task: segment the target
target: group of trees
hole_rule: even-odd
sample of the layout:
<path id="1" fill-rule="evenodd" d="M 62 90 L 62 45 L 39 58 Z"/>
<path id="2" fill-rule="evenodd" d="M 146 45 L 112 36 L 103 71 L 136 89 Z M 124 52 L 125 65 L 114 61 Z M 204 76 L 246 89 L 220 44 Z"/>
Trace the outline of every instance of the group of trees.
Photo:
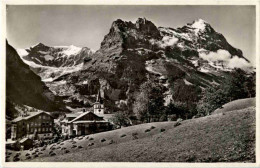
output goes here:
<path id="1" fill-rule="evenodd" d="M 249 74 L 244 71 L 240 69 L 235 69 L 235 70 L 230 73 L 232 74 L 227 75 L 223 81 L 220 85 L 212 86 L 205 89 L 202 95 L 203 95 L 197 106 L 197 108 L 198 114 L 204 116 L 204 115 L 208 115 L 215 110 L 225 104 L 231 101 L 238 99 L 253 97 L 255 97 L 256 92 L 255 87 L 255 80 L 256 74 L 254 73 Z"/>
<path id="2" fill-rule="evenodd" d="M 226 76 L 223 80 L 219 85 L 214 85 L 210 86 L 204 90 L 201 94 L 201 98 L 199 101 L 196 99 L 197 104 L 194 108 L 190 108 L 186 101 L 176 101 L 176 99 L 172 102 L 166 106 L 164 106 L 164 88 L 160 85 L 155 82 L 148 80 L 141 85 L 138 93 L 134 96 L 133 111 L 132 115 L 135 116 L 138 121 L 142 123 L 147 122 L 152 122 L 151 118 L 152 119 L 157 118 L 161 121 L 166 121 L 172 116 L 175 120 L 179 118 L 186 119 L 191 118 L 194 116 L 203 116 L 208 115 L 216 109 L 220 107 L 228 102 L 238 99 L 251 97 L 255 97 L 255 73 L 248 74 L 244 71 L 240 69 L 236 69 L 230 73 L 226 74 Z M 113 119 L 113 122 L 117 125 L 122 126 L 126 126 L 131 125 L 131 114 L 122 112 L 118 112 Z"/>
<path id="3" fill-rule="evenodd" d="M 149 80 L 145 82 L 140 86 L 140 91 L 135 97 L 135 101 L 133 105 L 133 111 L 138 120 L 142 121 L 143 122 L 150 122 L 150 120 L 152 116 L 160 114 L 163 111 L 164 105 L 163 88 L 154 82 L 153 82 Z"/>

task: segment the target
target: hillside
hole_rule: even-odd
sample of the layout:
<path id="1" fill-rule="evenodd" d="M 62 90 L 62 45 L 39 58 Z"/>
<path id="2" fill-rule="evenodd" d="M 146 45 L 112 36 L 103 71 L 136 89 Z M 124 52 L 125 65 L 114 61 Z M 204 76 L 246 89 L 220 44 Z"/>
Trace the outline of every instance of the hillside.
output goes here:
<path id="1" fill-rule="evenodd" d="M 244 109 L 230 112 L 225 114 L 221 113 L 205 117 L 182 121 L 180 126 L 174 122 L 161 122 L 138 125 L 107 132 L 90 135 L 83 137 L 74 138 L 74 140 L 70 140 L 50 145 L 44 148 L 37 148 L 31 151 L 23 151 L 20 157 L 24 161 L 26 154 L 32 158 L 26 161 L 40 162 L 45 161 L 51 162 L 54 161 L 66 161 L 91 162 L 89 161 L 126 162 L 130 161 L 135 162 L 227 162 L 255 162 L 255 107 L 249 107 Z M 11 154 L 9 160 L 15 155 Z"/>
<path id="2" fill-rule="evenodd" d="M 245 109 L 249 107 L 256 106 L 256 98 L 248 98 L 244 99 L 241 99 L 230 102 L 222 106 L 222 108 L 220 108 L 214 111 L 212 114 L 218 114 L 220 113 L 232 111 L 241 109 Z"/>
<path id="3" fill-rule="evenodd" d="M 48 88 L 35 73 L 31 71 L 29 66 L 24 63 L 18 55 L 15 49 L 6 42 L 6 56 L 7 60 L 6 65 L 7 65 L 6 70 L 6 96 L 7 100 L 6 115 L 8 117 L 13 118 L 17 116 L 17 111 L 15 110 L 15 106 L 21 106 L 25 105 L 37 108 L 42 110 L 49 111 L 66 110 L 64 105 L 60 99 L 51 92 Z"/>

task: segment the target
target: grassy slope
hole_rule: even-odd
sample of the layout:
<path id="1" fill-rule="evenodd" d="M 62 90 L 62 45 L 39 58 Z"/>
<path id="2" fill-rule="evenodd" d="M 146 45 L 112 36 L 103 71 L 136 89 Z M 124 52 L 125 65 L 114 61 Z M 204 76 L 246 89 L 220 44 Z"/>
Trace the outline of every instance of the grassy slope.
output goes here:
<path id="1" fill-rule="evenodd" d="M 59 155 L 52 157 L 49 156 L 36 158 L 30 161 L 127 161 L 174 162 L 215 162 L 219 161 L 223 162 L 228 161 L 255 162 L 255 107 L 250 107 L 245 109 L 234 111 L 224 114 L 218 114 L 201 118 L 183 121 L 180 126 L 174 127 L 174 122 L 154 123 L 150 123 L 146 125 L 141 125 L 124 128 L 119 130 L 92 135 L 94 144 L 91 148 L 87 146 L 91 141 L 85 139 L 81 140 L 82 149 L 69 150 L 72 151 L 67 154 Z M 132 132 L 138 132 L 139 139 L 132 140 Z M 148 134 L 144 131 L 154 125 L 156 128 L 151 130 Z M 117 142 L 113 144 L 107 143 L 112 139 Z M 100 142 L 101 138 L 105 138 L 108 141 Z M 165 128 L 165 132 L 160 132 L 160 128 Z M 66 142 L 65 146 L 69 147 L 70 143 Z M 119 137 L 123 134 L 127 135 L 124 137 Z M 54 152 L 62 151 L 58 149 Z"/>
<path id="2" fill-rule="evenodd" d="M 254 98 L 247 98 L 245 99 L 241 99 L 230 102 L 224 105 L 223 104 L 223 108 L 220 108 L 214 111 L 212 114 L 216 114 L 224 112 L 238 110 L 247 108 L 252 106 L 256 106 L 256 99 Z"/>

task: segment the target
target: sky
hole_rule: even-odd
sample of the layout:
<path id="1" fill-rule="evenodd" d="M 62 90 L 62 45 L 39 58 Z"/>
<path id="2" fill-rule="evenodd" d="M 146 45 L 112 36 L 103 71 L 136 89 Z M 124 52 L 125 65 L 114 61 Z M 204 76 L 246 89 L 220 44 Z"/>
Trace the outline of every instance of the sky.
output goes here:
<path id="1" fill-rule="evenodd" d="M 255 6 L 205 6 L 183 5 L 151 6 L 115 6 L 109 5 L 104 6 L 98 5 L 94 6 L 86 5 L 7 5 L 7 40 L 14 48 L 27 48 L 40 42 L 46 45 L 53 46 L 75 45 L 81 47 L 88 47 L 95 50 L 99 49 L 102 41 L 109 30 L 113 21 L 120 18 L 122 20 L 135 22 L 140 17 L 144 17 L 152 22 L 157 26 L 177 28 L 200 18 L 207 22 L 218 32 L 223 34 L 231 45 L 242 50 L 245 57 L 255 66 L 256 53 L 255 51 L 256 25 Z"/>

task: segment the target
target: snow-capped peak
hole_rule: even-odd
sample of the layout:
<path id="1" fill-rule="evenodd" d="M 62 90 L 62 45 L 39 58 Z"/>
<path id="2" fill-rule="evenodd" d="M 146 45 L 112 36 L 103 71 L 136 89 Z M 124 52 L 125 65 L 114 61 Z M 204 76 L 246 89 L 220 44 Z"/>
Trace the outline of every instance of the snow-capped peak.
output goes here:
<path id="1" fill-rule="evenodd" d="M 199 19 L 195 21 L 194 21 L 192 25 L 190 26 L 196 29 L 199 29 L 203 31 L 204 30 L 206 26 L 206 22 L 204 20 L 200 19 Z"/>
<path id="2" fill-rule="evenodd" d="M 66 50 L 65 50 L 62 52 L 66 55 L 73 55 L 78 54 L 81 50 L 82 48 L 74 46 L 75 45 L 72 45 L 68 46 Z"/>
<path id="3" fill-rule="evenodd" d="M 29 54 L 26 50 L 27 49 L 16 49 L 17 52 L 20 57 L 21 57 L 25 56 Z"/>

